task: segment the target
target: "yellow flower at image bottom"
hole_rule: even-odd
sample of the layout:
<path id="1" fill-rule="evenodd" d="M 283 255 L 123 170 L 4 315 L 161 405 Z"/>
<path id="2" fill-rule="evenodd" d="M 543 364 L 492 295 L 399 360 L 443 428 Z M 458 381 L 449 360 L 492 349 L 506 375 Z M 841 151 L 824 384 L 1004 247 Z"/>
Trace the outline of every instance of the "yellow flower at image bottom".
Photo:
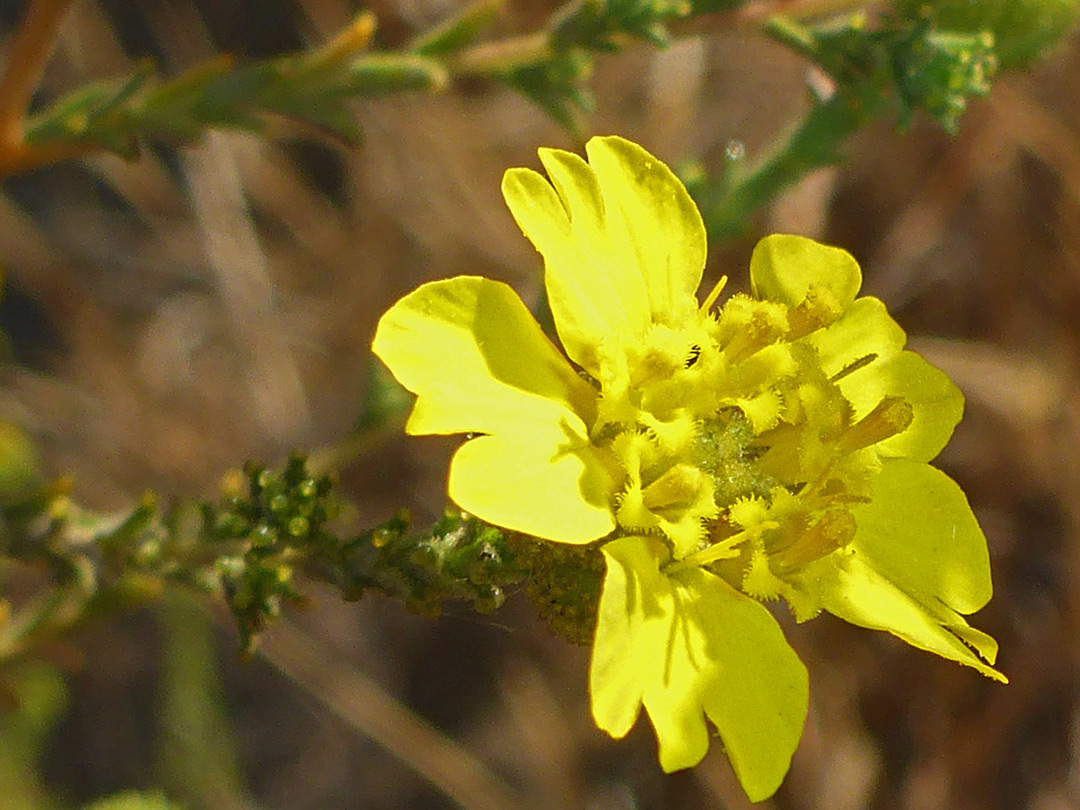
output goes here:
<path id="1" fill-rule="evenodd" d="M 411 434 L 472 434 L 451 461 L 448 494 L 459 506 L 491 524 L 557 543 L 598 545 L 607 563 L 589 672 L 592 712 L 598 726 L 617 738 L 631 730 L 643 705 L 658 736 L 660 765 L 667 771 L 693 766 L 707 753 L 711 722 L 749 798 L 763 800 L 779 787 L 801 734 L 808 703 L 807 672 L 763 602 L 783 598 L 800 622 L 824 610 L 859 626 L 882 630 L 1004 682 L 993 666 L 998 645 L 963 619 L 989 602 L 992 591 L 986 541 L 959 486 L 929 463 L 947 442 L 963 411 L 963 396 L 942 372 L 905 348 L 906 336 L 877 299 L 859 296 L 861 270 L 848 252 L 793 235 L 770 235 L 756 246 L 750 264 L 750 292 L 720 299 L 725 278 L 698 298 L 707 251 L 701 214 L 674 173 L 642 148 L 620 137 L 596 137 L 586 147 L 588 161 L 562 150 L 539 150 L 546 177 L 529 169 L 510 169 L 503 180 L 503 194 L 519 225 L 544 258 L 546 290 L 562 350 L 552 343 L 509 286 L 476 276 L 427 283 L 394 305 L 380 321 L 373 349 L 417 399 L 406 429 Z"/>

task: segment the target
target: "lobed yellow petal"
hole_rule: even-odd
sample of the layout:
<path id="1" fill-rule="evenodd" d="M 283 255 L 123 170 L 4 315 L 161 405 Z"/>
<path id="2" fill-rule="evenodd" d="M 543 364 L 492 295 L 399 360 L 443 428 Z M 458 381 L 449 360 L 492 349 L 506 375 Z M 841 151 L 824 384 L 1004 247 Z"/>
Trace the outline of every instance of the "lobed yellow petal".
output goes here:
<path id="1" fill-rule="evenodd" d="M 559 336 L 569 356 L 596 377 L 600 364 L 597 352 L 602 342 L 615 340 L 618 345 L 633 345 L 653 323 L 680 325 L 696 308 L 695 293 L 701 279 L 705 258 L 705 232 L 701 217 L 684 187 L 669 169 L 637 145 L 618 137 L 597 137 L 586 145 L 590 163 L 569 152 L 541 148 L 539 155 L 551 181 L 528 169 L 510 169 L 503 178 L 503 194 L 521 229 L 544 257 L 546 288 Z"/>
<path id="2" fill-rule="evenodd" d="M 808 699 L 807 673 L 770 613 L 757 602 L 737 592 L 722 579 L 699 568 L 687 568 L 669 576 L 660 571 L 660 555 L 653 541 L 638 536 L 614 540 L 603 547 L 608 569 L 601 601 L 590 676 L 593 715 L 599 727 L 617 737 L 629 732 L 643 704 L 658 735 L 661 766 L 668 772 L 697 764 L 707 751 L 709 737 L 706 717 L 716 725 L 733 768 L 751 801 L 760 801 L 775 793 L 787 770 L 804 723 Z"/>
<path id="3" fill-rule="evenodd" d="M 857 531 L 848 553 L 835 554 L 807 569 L 806 580 L 815 582 L 824 609 L 856 625 L 888 631 L 915 646 L 975 668 L 988 677 L 1005 682 L 1005 677 L 988 665 L 996 660 L 997 644 L 990 636 L 969 626 L 961 615 L 979 610 L 991 598 L 992 590 L 986 541 L 961 489 L 945 474 L 926 464 L 905 459 L 884 459 L 871 503 L 853 508 Z"/>
<path id="4" fill-rule="evenodd" d="M 900 397 L 912 407 L 913 420 L 906 430 L 874 446 L 878 452 L 889 457 L 907 457 L 920 461 L 931 461 L 947 443 L 962 415 L 964 402 L 962 394 L 944 373 L 913 352 L 902 350 L 907 336 L 886 311 L 884 304 L 875 298 L 865 297 L 856 300 L 837 322 L 804 338 L 805 342 L 815 347 L 825 373 L 836 378 L 841 392 L 853 404 L 856 419 L 860 419 L 878 406 L 885 397 Z"/>
<path id="5" fill-rule="evenodd" d="M 1004 683 L 1008 678 L 984 662 L 965 644 L 978 640 L 978 636 L 989 638 L 967 626 L 962 617 L 955 613 L 947 624 L 936 618 L 933 611 L 883 577 L 860 553 L 830 560 L 828 566 L 816 566 L 823 609 L 853 624 L 870 629 L 887 631 L 916 647 L 972 667 L 988 677 Z"/>
<path id="6" fill-rule="evenodd" d="M 621 346 L 632 342 L 648 325 L 649 313 L 644 286 L 640 279 L 625 278 L 625 249 L 610 239 L 603 222 L 603 201 L 593 172 L 582 159 L 570 153 L 554 150 L 541 150 L 542 159 L 564 195 L 563 199 L 543 176 L 529 169 L 509 169 L 502 182 L 503 197 L 524 233 L 544 257 L 547 294 L 561 342 L 572 359 L 595 376 L 599 374 L 598 348 L 606 340 L 614 340 Z"/>
<path id="7" fill-rule="evenodd" d="M 624 235 L 636 261 L 626 271 L 628 275 L 638 274 L 644 280 L 653 322 L 678 326 L 697 309 L 695 294 L 700 285 L 706 258 L 706 238 L 704 225 L 697 207 L 680 181 L 668 167 L 635 143 L 616 136 L 591 138 L 585 148 L 604 195 L 608 226 L 613 237 Z"/>
<path id="8" fill-rule="evenodd" d="M 588 439 L 588 426 L 595 417 L 596 394 L 550 342 L 515 293 L 504 284 L 477 277 L 461 277 L 424 285 L 400 301 L 381 318 L 372 348 L 405 387 L 419 395 L 406 428 L 412 434 L 473 432 L 491 434 L 469 441 L 456 453 L 450 469 L 449 494 L 460 506 L 491 523 L 558 542 L 586 543 L 608 534 L 615 526 L 609 503 L 614 484 Z"/>
<path id="9" fill-rule="evenodd" d="M 987 542 L 961 488 L 944 473 L 928 464 L 899 458 L 883 459 L 870 503 L 855 506 L 852 511 L 857 527 L 853 545 L 881 575 L 905 592 L 924 602 L 938 601 L 965 615 L 981 609 L 993 596 Z"/>

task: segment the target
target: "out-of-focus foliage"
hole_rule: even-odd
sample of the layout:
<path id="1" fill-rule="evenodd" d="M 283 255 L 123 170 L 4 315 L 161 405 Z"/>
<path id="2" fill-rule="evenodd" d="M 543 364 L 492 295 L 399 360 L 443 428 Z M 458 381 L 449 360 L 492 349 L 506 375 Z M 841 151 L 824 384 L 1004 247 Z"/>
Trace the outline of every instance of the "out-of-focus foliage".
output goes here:
<path id="1" fill-rule="evenodd" d="M 419 54 L 363 53 L 373 22 L 369 15 L 361 15 L 356 23 L 323 48 L 307 54 L 272 59 L 249 65 L 238 65 L 230 58 L 220 58 L 199 66 L 171 80 L 157 79 L 151 66 L 144 63 L 128 77 L 87 86 L 58 101 L 26 122 L 26 141 L 36 147 L 60 142 L 99 147 L 133 160 L 138 154 L 140 139 L 160 139 L 176 143 L 190 142 L 211 126 L 256 131 L 264 126 L 266 114 L 278 114 L 311 124 L 349 143 L 357 144 L 361 133 L 348 99 L 441 88 L 447 83 L 447 71 L 438 63 Z"/>
<path id="2" fill-rule="evenodd" d="M 1060 40 L 1080 19 L 1080 3 L 1075 0 L 896 0 L 896 8 L 907 18 L 928 20 L 941 29 L 967 34 L 990 33 L 994 37 L 993 50 L 1002 67 L 1022 67 L 1029 64 Z"/>
<path id="3" fill-rule="evenodd" d="M 170 802 L 165 798 L 157 794 L 146 794 L 134 792 L 130 792 L 99 800 L 86 807 L 85 810 L 182 810 L 181 806 Z"/>
<path id="4" fill-rule="evenodd" d="M 1 685 L 8 708 L 0 712 L 0 794 L 6 807 L 21 810 L 58 810 L 58 806 L 41 779 L 40 760 L 49 735 L 67 707 L 69 697 L 63 676 L 56 668 L 44 662 L 34 661 L 10 674 Z"/>
<path id="5" fill-rule="evenodd" d="M 701 209 L 711 237 L 723 239 L 744 232 L 754 214 L 787 187 L 811 171 L 841 161 L 841 149 L 854 134 L 881 115 L 892 115 L 901 128 L 909 126 L 917 111 L 926 114 L 947 132 L 955 133 L 970 98 L 987 95 L 997 64 L 992 38 L 985 32 L 962 34 L 938 30 L 926 19 L 910 22 L 887 18 L 872 24 L 862 15 L 852 15 L 816 25 L 804 25 L 783 16 L 772 17 L 766 25 L 767 33 L 813 62 L 832 80 L 828 89 L 814 93 L 810 110 L 790 134 L 767 153 L 750 162 L 739 157 L 730 161 L 717 178 L 709 182 L 700 167 L 690 167 L 683 177 Z"/>

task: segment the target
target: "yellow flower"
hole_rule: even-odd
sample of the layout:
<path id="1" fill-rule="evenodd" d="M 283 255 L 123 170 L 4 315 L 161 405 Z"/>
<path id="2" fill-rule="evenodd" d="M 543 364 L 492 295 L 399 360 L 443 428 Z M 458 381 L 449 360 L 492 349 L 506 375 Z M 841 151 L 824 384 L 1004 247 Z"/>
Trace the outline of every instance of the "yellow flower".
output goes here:
<path id="1" fill-rule="evenodd" d="M 418 399 L 407 426 L 408 433 L 476 434 L 459 449 L 450 467 L 449 494 L 461 507 L 494 524 L 558 543 L 598 543 L 607 563 L 589 677 L 596 723 L 617 738 L 628 732 L 644 705 L 658 734 L 661 765 L 669 771 L 698 763 L 708 747 L 707 717 L 717 728 L 743 787 L 755 801 L 776 791 L 801 733 L 807 705 L 807 673 L 761 600 L 784 598 L 801 621 L 824 609 L 856 624 L 891 632 L 916 646 L 963 663 L 995 678 L 996 643 L 962 619 L 989 601 L 991 589 L 986 542 L 958 486 L 928 463 L 947 441 L 963 410 L 962 396 L 944 374 L 904 347 L 906 336 L 875 298 L 857 298 L 861 274 L 850 254 L 797 236 L 777 235 L 760 241 L 750 262 L 751 295 L 735 294 L 717 307 L 725 278 L 698 300 L 706 254 L 703 221 L 684 188 L 667 167 L 632 142 L 605 136 L 587 144 L 588 162 L 563 150 L 539 150 L 548 179 L 528 169 L 511 169 L 504 178 L 503 193 L 519 225 L 544 257 L 547 294 L 564 357 L 508 286 L 475 276 L 428 283 L 398 302 L 381 320 L 373 349 Z"/>

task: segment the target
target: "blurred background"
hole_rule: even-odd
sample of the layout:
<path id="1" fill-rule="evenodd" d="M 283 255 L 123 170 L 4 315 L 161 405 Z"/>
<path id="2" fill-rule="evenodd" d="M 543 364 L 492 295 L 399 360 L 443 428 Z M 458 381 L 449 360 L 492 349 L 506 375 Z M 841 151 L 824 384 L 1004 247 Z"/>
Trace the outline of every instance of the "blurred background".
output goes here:
<path id="1" fill-rule="evenodd" d="M 504 208 L 498 185 L 507 166 L 538 166 L 537 146 L 580 147 L 539 110 L 507 91 L 478 82 L 444 93 L 356 103 L 365 140 L 353 150 L 281 121 L 264 137 L 216 132 L 190 148 L 151 147 L 134 163 L 97 155 L 6 179 L 0 191 L 1 327 L 11 346 L 0 397 L 0 416 L 24 427 L 41 449 L 49 474 L 72 473 L 76 500 L 99 510 L 127 507 L 145 491 L 210 497 L 225 472 L 249 458 L 271 461 L 294 449 L 330 448 L 354 433 L 371 369 L 369 343 L 379 314 L 422 281 L 471 272 L 509 281 L 531 303 L 540 294 L 541 261 Z M 903 135 L 887 121 L 857 136 L 842 167 L 815 173 L 763 214 L 743 240 L 712 246 L 708 278 L 726 273 L 743 285 L 751 246 L 766 231 L 798 232 L 845 247 L 863 264 L 866 293 L 883 298 L 920 352 L 947 371 L 967 395 L 967 416 L 937 463 L 964 486 L 989 541 L 997 593 L 972 623 L 998 638 L 1008 686 L 827 616 L 786 632 L 811 672 L 811 706 L 805 735 L 786 783 L 765 808 L 851 810 L 1080 809 L 1080 41 L 1073 38 L 1025 74 L 1005 76 L 964 116 L 957 138 L 919 122 Z M 664 776 L 646 723 L 617 743 L 594 728 L 587 705 L 587 652 L 555 638 L 519 596 L 490 618 L 450 606 L 437 621 L 411 615 L 400 604 L 374 596 L 350 605 L 315 587 L 311 606 L 269 634 L 264 653 L 243 661 L 226 611 L 179 597 L 87 629 L 56 650 L 37 681 L 34 723 L 0 723 L 0 809 L 59 810 L 128 788 L 158 787 L 189 809 L 432 810 L 439 808 L 744 808 L 748 806 L 717 744 L 698 769 Z M 589 131 L 628 136 L 671 164 L 693 157 L 715 167 L 732 141 L 754 156 L 805 110 L 807 66 L 749 29 L 719 25 L 662 51 L 639 45 L 599 61 Z M 342 0 L 80 0 L 69 18 L 39 94 L 48 100 L 89 79 L 120 75 L 145 56 L 173 74 L 219 51 L 256 59 L 320 44 L 350 21 L 359 5 Z M 340 478 L 367 525 L 408 506 L 421 526 L 441 513 L 451 440 L 402 438 L 391 429 L 367 436 Z M 378 46 L 399 47 L 453 12 L 457 0 L 375 0 Z M 496 30 L 526 32 L 544 20 L 556 2 L 515 0 Z M 454 799 L 424 776 L 445 771 L 461 791 Z M 10 32 L 24 4 L 7 0 L 0 13 Z"/>

